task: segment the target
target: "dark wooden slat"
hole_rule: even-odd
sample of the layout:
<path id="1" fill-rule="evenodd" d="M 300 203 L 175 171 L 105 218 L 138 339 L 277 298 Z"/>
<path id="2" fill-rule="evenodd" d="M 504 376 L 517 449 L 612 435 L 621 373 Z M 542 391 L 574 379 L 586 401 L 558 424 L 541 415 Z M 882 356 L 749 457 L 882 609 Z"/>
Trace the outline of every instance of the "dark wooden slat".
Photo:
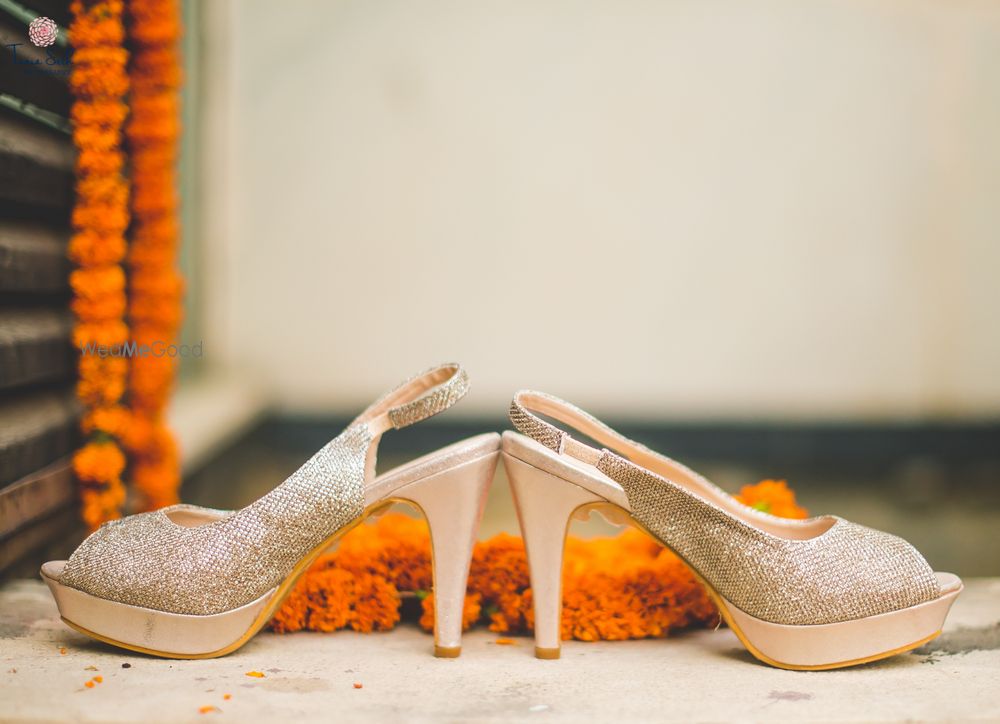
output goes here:
<path id="1" fill-rule="evenodd" d="M 37 15 L 49 17 L 58 23 L 61 29 L 67 29 L 71 19 L 71 14 L 69 8 L 69 2 L 66 0 L 19 0 L 20 4 Z"/>
<path id="2" fill-rule="evenodd" d="M 68 218 L 73 198 L 73 174 L 74 152 L 71 139 L 67 136 L 46 128 L 6 109 L 0 108 L 0 214 L 20 218 L 31 216 L 44 219 L 48 223 L 64 224 Z"/>
<path id="3" fill-rule="evenodd" d="M 57 44 L 44 48 L 33 45 L 28 38 L 26 25 L 4 13 L 0 13 L 0 91 L 68 118 L 72 99 L 68 83 L 69 78 L 71 50 Z"/>
<path id="4" fill-rule="evenodd" d="M 65 390 L 23 393 L 12 399 L 0 402 L 0 485 L 6 485 L 46 466 L 71 452 L 79 442 L 78 422 L 80 409 L 72 389 Z"/>
<path id="5" fill-rule="evenodd" d="M 71 266 L 66 254 L 68 231 L 62 231 L 36 224 L 0 220 L 0 293 L 12 293 L 50 294 L 66 292 L 68 288 L 68 277 Z"/>
<path id="6" fill-rule="evenodd" d="M 78 500 L 78 490 L 69 458 L 65 458 L 4 488 L 0 488 L 0 540 L 35 521 L 73 504 Z"/>
<path id="7" fill-rule="evenodd" d="M 73 505 L 35 523 L 23 529 L 13 536 L 0 542 L 0 572 L 34 552 L 41 551 L 43 547 L 56 548 L 58 552 L 51 552 L 40 560 L 64 558 L 84 536 L 84 527 L 80 518 L 78 505 Z M 25 575 L 37 575 L 37 563 L 31 565 L 29 570 L 20 571 L 32 560 L 28 559 L 25 564 L 14 569 L 14 573 Z"/>
<path id="8" fill-rule="evenodd" d="M 0 309 L 0 390 L 52 380 L 70 380 L 74 375 L 75 356 L 71 346 L 72 317 L 68 312 L 60 309 L 30 309 L 8 310 Z"/>

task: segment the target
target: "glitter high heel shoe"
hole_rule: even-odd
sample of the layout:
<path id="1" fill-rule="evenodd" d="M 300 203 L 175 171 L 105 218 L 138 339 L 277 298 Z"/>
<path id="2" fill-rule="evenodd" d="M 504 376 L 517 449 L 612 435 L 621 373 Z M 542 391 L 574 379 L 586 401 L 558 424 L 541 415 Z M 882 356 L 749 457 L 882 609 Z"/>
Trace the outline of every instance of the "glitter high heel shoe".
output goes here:
<path id="1" fill-rule="evenodd" d="M 509 414 L 517 432 L 504 432 L 502 442 L 504 464 L 511 485 L 528 555 L 535 613 L 536 656 L 558 659 L 560 648 L 561 574 L 564 539 L 571 515 L 591 507 L 608 512 L 612 520 L 626 520 L 648 532 L 683 558 L 705 586 L 731 628 L 754 656 L 766 663 L 786 669 L 831 669 L 877 660 L 916 648 L 939 634 L 950 607 L 962 589 L 961 579 L 949 573 L 935 573 L 913 547 L 900 538 L 829 515 L 802 520 L 781 519 L 747 507 L 690 469 L 624 437 L 573 405 L 542 393 L 521 391 L 514 397 Z M 566 424 L 606 447 L 602 451 L 576 440 L 532 411 Z"/>
<path id="2" fill-rule="evenodd" d="M 174 658 L 207 658 L 225 655 L 245 644 L 271 617 L 302 572 L 326 548 L 369 515 L 398 500 L 416 505 L 428 520 L 431 534 L 435 608 L 435 655 L 449 657 L 459 655 L 463 604 L 473 544 L 498 457 L 500 436 L 493 433 L 467 439 L 376 476 L 376 452 L 382 433 L 424 420 L 454 405 L 469 389 L 466 374 L 458 365 L 443 365 L 415 377 L 375 403 L 278 487 L 242 510 L 228 512 L 182 504 L 105 523 L 76 549 L 68 560 L 44 563 L 40 574 L 53 593 L 63 620 L 76 630 L 107 643 L 145 653 Z"/>

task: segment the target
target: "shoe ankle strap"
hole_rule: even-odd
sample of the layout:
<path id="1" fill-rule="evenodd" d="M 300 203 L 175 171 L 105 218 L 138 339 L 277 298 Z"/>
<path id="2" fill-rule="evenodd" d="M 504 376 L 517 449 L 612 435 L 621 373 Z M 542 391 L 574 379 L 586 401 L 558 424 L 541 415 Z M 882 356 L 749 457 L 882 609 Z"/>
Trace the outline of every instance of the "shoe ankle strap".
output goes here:
<path id="1" fill-rule="evenodd" d="M 561 422 L 628 458 L 640 445 L 626 438 L 591 415 L 570 403 L 548 394 L 530 390 L 521 390 L 515 394 L 510 406 L 509 415 L 512 423 L 517 430 L 557 453 L 564 453 L 588 463 L 596 464 L 604 452 L 574 439 L 565 431 L 547 422 L 531 411 L 538 412 Z"/>
<path id="2" fill-rule="evenodd" d="M 366 423 L 375 435 L 390 429 L 400 429 L 438 414 L 451 407 L 465 395 L 469 388 L 468 376 L 464 369 L 456 363 L 447 363 L 432 368 L 404 382 L 366 409 L 352 424 Z"/>

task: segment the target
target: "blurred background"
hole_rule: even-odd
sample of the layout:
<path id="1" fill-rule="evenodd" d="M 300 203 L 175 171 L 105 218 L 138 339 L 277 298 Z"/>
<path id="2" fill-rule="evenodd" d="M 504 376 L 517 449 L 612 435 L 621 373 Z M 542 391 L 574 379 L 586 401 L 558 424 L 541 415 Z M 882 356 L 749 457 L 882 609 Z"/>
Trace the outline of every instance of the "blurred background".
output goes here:
<path id="1" fill-rule="evenodd" d="M 1000 8 L 995 3 L 691 2 L 273 2 L 193 3 L 189 127 L 196 135 L 197 189 L 186 196 L 199 221 L 191 314 L 210 361 L 258 374 L 282 411 L 347 413 L 400 377 L 440 359 L 459 358 L 471 369 L 477 394 L 456 415 L 494 415 L 517 386 L 533 385 L 571 397 L 611 415 L 649 419 L 970 419 L 1000 412 L 1000 284 L 1000 133 Z"/>
<path id="2" fill-rule="evenodd" d="M 185 361 L 171 415 L 183 449 L 187 500 L 221 506 L 240 506 L 276 484 L 376 396 L 411 374 L 443 360 L 458 360 L 471 371 L 473 393 L 448 415 L 385 439 L 385 465 L 480 430 L 503 428 L 510 395 L 525 386 L 570 399 L 626 433 L 705 472 L 730 491 L 763 478 L 786 478 L 811 513 L 833 512 L 910 538 L 936 568 L 968 575 L 1000 575 L 1000 283 L 1000 5 L 989 0 L 844 2 L 831 0 L 462 2 L 187 0 L 182 183 L 184 242 L 181 263 L 189 283 L 184 341 L 203 344 L 203 357 Z M 517 530 L 503 480 L 493 492 L 482 534 Z M 582 534 L 607 532 L 592 521 Z"/>

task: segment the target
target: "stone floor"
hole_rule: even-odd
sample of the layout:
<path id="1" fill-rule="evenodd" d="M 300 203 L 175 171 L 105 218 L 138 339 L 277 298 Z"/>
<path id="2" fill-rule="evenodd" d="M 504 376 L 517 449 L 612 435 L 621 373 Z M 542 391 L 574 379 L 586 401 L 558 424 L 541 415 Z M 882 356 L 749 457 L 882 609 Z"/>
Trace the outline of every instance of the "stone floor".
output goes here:
<path id="1" fill-rule="evenodd" d="M 536 661 L 529 639 L 515 639 L 513 645 L 499 645 L 491 633 L 479 630 L 467 636 L 461 659 L 433 659 L 430 637 L 407 625 L 387 634 L 262 634 L 228 658 L 201 661 L 169 661 L 127 653 L 87 639 L 62 624 L 43 584 L 32 580 L 13 580 L 0 587 L 0 721 L 208 721 L 216 718 L 243 721 L 536 721 L 543 722 L 615 721 L 889 721 L 1000 720 L 1000 579 L 974 579 L 955 605 L 944 634 L 921 650 L 870 665 L 832 672 L 787 672 L 760 665 L 745 652 L 730 630 L 694 632 L 666 640 L 604 643 L 567 643 L 561 661 Z"/>

